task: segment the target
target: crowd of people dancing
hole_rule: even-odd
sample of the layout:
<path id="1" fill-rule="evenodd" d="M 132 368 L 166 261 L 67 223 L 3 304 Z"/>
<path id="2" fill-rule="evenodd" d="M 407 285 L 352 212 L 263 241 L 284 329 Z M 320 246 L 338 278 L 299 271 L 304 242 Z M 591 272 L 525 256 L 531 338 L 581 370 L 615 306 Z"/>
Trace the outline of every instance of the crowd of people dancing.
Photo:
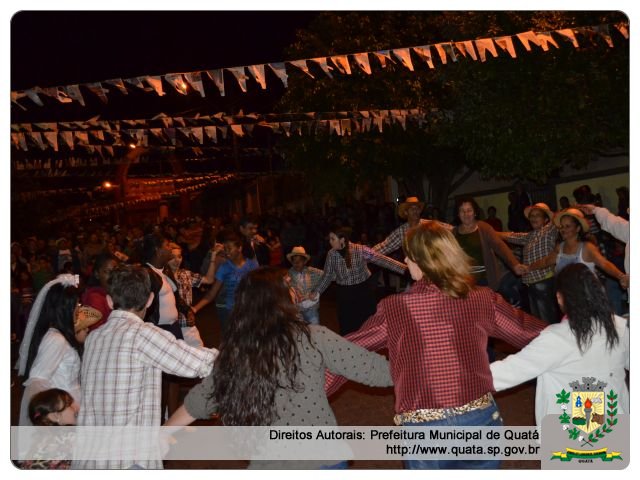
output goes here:
<path id="1" fill-rule="evenodd" d="M 492 394 L 537 377 L 536 421 L 554 410 L 549 393 L 571 378 L 601 374 L 621 393 L 620 413 L 628 413 L 628 389 L 625 379 L 629 356 L 628 318 L 624 318 L 629 285 L 629 220 L 597 205 L 597 198 L 581 187 L 574 192 L 576 203 L 554 213 L 546 203 L 520 204 L 521 215 L 508 223 L 521 231 L 502 232 L 497 221 L 484 222 L 477 202 L 469 196 L 457 199 L 453 226 L 424 212 L 425 203 L 409 196 L 396 207 L 400 225 L 387 221 L 386 209 L 332 211 L 325 219 L 320 216 L 236 216 L 228 221 L 195 219 L 144 226 L 95 225 L 66 227 L 52 242 L 35 236 L 11 244 L 11 340 L 20 347 L 17 368 L 24 387 L 18 425 L 179 426 L 216 415 L 224 425 L 337 425 L 328 399 L 347 379 L 373 386 L 394 386 L 396 425 L 500 426 L 503 421 Z M 22 468 L 162 468 L 162 461 L 111 460 L 58 463 L 25 462 Z M 214 303 L 222 339 L 218 345 L 205 345 L 195 320 L 209 303 Z M 405 460 L 405 468 L 498 468 L 500 461 Z M 319 302 L 334 281 L 339 333 L 326 328 Z M 501 339 L 521 351 L 496 362 L 490 339 Z M 400 278 L 394 291 L 379 295 L 375 287 L 385 282 L 383 271 Z M 347 468 L 346 462 L 296 463 L 305 468 Z M 186 378 L 203 379 L 181 400 L 178 388 Z M 622 262 L 611 260 L 614 245 L 622 245 Z M 387 357 L 374 352 L 386 349 Z"/>

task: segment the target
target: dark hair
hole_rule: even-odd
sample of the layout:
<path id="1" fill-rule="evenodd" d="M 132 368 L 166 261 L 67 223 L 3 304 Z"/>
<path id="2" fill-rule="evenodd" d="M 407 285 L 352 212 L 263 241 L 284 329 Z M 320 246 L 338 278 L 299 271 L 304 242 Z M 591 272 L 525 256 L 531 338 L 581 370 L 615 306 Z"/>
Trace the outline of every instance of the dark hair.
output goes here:
<path id="1" fill-rule="evenodd" d="M 144 236 L 142 250 L 142 261 L 145 263 L 151 263 L 155 256 L 157 252 L 163 245 L 166 240 L 168 240 L 166 237 L 157 233 L 152 233 Z"/>
<path id="2" fill-rule="evenodd" d="M 351 232 L 351 229 L 347 227 L 331 228 L 331 232 L 335 234 L 339 239 L 345 239 L 345 247 L 337 251 L 344 258 L 346 266 L 350 269 L 352 265 L 349 244 Z"/>
<path id="3" fill-rule="evenodd" d="M 104 252 L 95 257 L 92 268 L 92 273 L 91 277 L 87 280 L 87 286 L 99 286 L 100 284 L 97 275 L 98 271 L 102 269 L 107 262 L 112 261 L 116 263 L 116 266 L 119 262 L 119 259 L 114 255 L 109 252 Z"/>
<path id="4" fill-rule="evenodd" d="M 69 344 L 82 356 L 83 349 L 82 345 L 77 340 L 75 336 L 74 321 L 74 312 L 79 300 L 79 292 L 77 288 L 58 283 L 51 286 L 47 293 L 41 308 L 40 314 L 35 324 L 29 347 L 25 372 L 25 378 L 29 377 L 30 369 L 37 355 L 39 347 L 45 335 L 50 328 L 54 328 L 58 330 Z"/>
<path id="5" fill-rule="evenodd" d="M 244 228 L 245 227 L 250 223 L 257 225 L 259 223 L 257 219 L 254 215 L 248 214 L 241 218 L 238 225 Z"/>
<path id="6" fill-rule="evenodd" d="M 149 275 L 147 271 L 144 267 L 136 265 L 126 265 L 122 264 L 116 266 L 112 271 L 109 277 L 107 291 L 113 302 L 113 309 L 134 310 L 143 310 L 149 297 L 151 291 Z"/>
<path id="7" fill-rule="evenodd" d="M 470 196 L 463 196 L 457 198 L 455 202 L 455 223 L 460 224 L 459 214 L 459 210 L 461 206 L 465 203 L 471 204 L 473 209 L 475 218 L 479 220 L 480 212 L 480 208 L 478 204 L 474 198 Z"/>
<path id="8" fill-rule="evenodd" d="M 594 334 L 604 329 L 607 339 L 607 348 L 611 349 L 620 341 L 615 327 L 613 311 L 603 286 L 594 273 L 585 264 L 579 263 L 566 266 L 559 274 L 557 280 L 557 290 L 562 295 L 563 303 L 563 309 L 569 320 L 570 328 L 574 334 L 581 353 L 590 346 Z"/>
<path id="9" fill-rule="evenodd" d="M 299 387 L 295 381 L 299 366 L 298 342 L 302 334 L 310 341 L 309 327 L 299 317 L 297 308 L 291 300 L 289 289 L 284 281 L 285 269 L 270 267 L 262 267 L 248 273 L 239 283 L 235 295 L 235 303 L 230 315 L 227 330 L 214 366 L 214 396 L 219 406 L 221 418 L 225 425 L 270 425 L 277 420 L 276 403 L 276 392 L 279 388 L 295 390 Z"/>
<path id="10" fill-rule="evenodd" d="M 59 424 L 47 417 L 51 413 L 58 413 L 62 411 L 73 404 L 74 400 L 72 396 L 67 391 L 60 389 L 54 388 L 39 392 L 32 397 L 29 403 L 28 410 L 29 418 L 34 426 L 58 426 Z"/>
<path id="11" fill-rule="evenodd" d="M 221 235 L 222 241 L 222 243 L 232 242 L 233 243 L 238 247 L 242 247 L 243 243 L 243 240 L 239 233 L 236 232 L 232 230 L 227 230 Z"/>
<path id="12" fill-rule="evenodd" d="M 587 185 L 583 185 L 573 190 L 573 196 L 577 203 L 581 204 L 594 203 L 595 197 L 592 192 L 590 187 Z"/>
<path id="13" fill-rule="evenodd" d="M 579 230 L 578 233 L 578 240 L 583 241 L 584 241 L 588 240 L 591 235 L 589 231 L 585 232 L 582 225 L 580 221 L 579 221 L 572 215 L 566 215 L 562 218 L 570 218 Z"/>

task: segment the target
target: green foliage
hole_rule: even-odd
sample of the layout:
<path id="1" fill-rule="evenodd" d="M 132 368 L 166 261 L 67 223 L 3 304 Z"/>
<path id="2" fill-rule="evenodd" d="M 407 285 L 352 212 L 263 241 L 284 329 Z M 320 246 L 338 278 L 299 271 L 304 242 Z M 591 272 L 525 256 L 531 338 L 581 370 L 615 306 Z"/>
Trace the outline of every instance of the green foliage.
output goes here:
<path id="1" fill-rule="evenodd" d="M 560 393 L 556 394 L 557 399 L 556 402 L 558 404 L 564 404 L 569 402 L 570 396 L 570 392 L 567 392 L 563 389 Z"/>
<path id="2" fill-rule="evenodd" d="M 571 417 L 565 412 L 564 412 L 560 415 L 559 419 L 561 424 L 569 424 L 571 419 Z"/>
<path id="3" fill-rule="evenodd" d="M 569 437 L 569 438 L 573 440 L 577 439 L 580 434 L 580 431 L 576 428 L 574 426 L 574 428 L 568 431 Z"/>
<path id="4" fill-rule="evenodd" d="M 610 48 L 600 39 L 579 38 L 580 48 L 576 49 L 558 39 L 561 48 L 543 52 L 535 45 L 530 53 L 517 44 L 518 57 L 512 60 L 505 51 L 483 63 L 461 58 L 444 66 L 435 58 L 436 69 L 430 69 L 412 54 L 415 71 L 411 72 L 397 62 L 382 68 L 375 59 L 370 58 L 373 75 L 368 75 L 352 64 L 352 75 L 348 76 L 335 72 L 331 80 L 318 68 L 311 67 L 315 80 L 300 72 L 292 71 L 288 89 L 278 107 L 281 112 L 344 111 L 408 108 L 438 109 L 452 113 L 452 121 L 432 124 L 426 129 L 408 125 L 406 131 L 394 126 L 381 134 L 357 134 L 345 138 L 309 137 L 291 137 L 280 146 L 292 167 L 306 172 L 316 193 L 347 194 L 358 181 L 377 182 L 387 174 L 404 181 L 418 194 L 422 174 L 438 187 L 437 195 L 446 197 L 454 178 L 466 167 L 477 170 L 486 177 L 527 178 L 541 183 L 567 162 L 577 167 L 585 165 L 597 151 L 613 147 L 628 148 L 629 124 L 629 68 L 628 43 L 612 29 L 615 48 Z M 285 56 L 292 59 L 372 51 L 514 34 L 529 30 L 541 31 L 627 20 L 619 12 L 333 12 L 321 14 L 305 31 L 300 31 Z"/>

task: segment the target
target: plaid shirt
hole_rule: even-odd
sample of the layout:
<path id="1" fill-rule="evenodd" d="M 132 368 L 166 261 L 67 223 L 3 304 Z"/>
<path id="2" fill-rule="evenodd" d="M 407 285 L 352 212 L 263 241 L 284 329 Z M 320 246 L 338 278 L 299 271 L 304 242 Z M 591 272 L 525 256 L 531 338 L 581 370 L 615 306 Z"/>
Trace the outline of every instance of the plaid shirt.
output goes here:
<path id="1" fill-rule="evenodd" d="M 351 257 L 351 268 L 347 268 L 346 262 L 339 252 L 334 250 L 330 250 L 327 255 L 324 268 L 324 272 L 317 290 L 321 295 L 334 279 L 338 285 L 357 285 L 367 280 L 371 274 L 367 267 L 367 262 L 371 262 L 401 274 L 405 273 L 406 265 L 383 255 L 364 245 L 349 242 L 349 249 Z"/>
<path id="2" fill-rule="evenodd" d="M 372 247 L 373 250 L 385 255 L 395 251 L 402 247 L 402 243 L 405 236 L 410 227 L 408 221 L 396 229 L 392 231 L 386 239 Z M 454 227 L 443 222 L 434 221 L 450 231 L 454 228 Z M 434 220 L 420 219 L 418 224 L 427 224 L 433 222 Z"/>
<path id="3" fill-rule="evenodd" d="M 291 285 L 296 293 L 296 297 L 301 301 L 308 298 L 318 285 L 322 277 L 323 271 L 313 267 L 305 266 L 301 272 L 299 272 L 293 268 L 289 268 L 289 274 L 291 278 Z"/>
<path id="4" fill-rule="evenodd" d="M 192 288 L 198 288 L 202 283 L 202 275 L 190 271 L 186 269 L 178 269 L 174 274 L 177 286 L 177 293 L 188 306 L 192 306 Z M 178 321 L 181 328 L 188 327 L 187 319 L 183 313 L 178 312 Z"/>
<path id="5" fill-rule="evenodd" d="M 524 233 L 511 232 L 503 237 L 509 242 L 518 245 L 523 245 L 523 263 L 529 265 L 553 252 L 556 246 L 558 237 L 558 230 L 551 222 L 539 229 Z M 553 265 L 542 269 L 534 270 L 522 276 L 522 282 L 529 285 L 551 278 L 554 274 L 555 269 Z"/>
<path id="6" fill-rule="evenodd" d="M 391 370 L 395 392 L 395 411 L 399 413 L 421 409 L 447 408 L 462 406 L 494 389 L 486 350 L 488 337 L 496 337 L 520 348 L 526 346 L 547 324 L 511 306 L 498 294 L 485 287 L 476 288 L 464 299 L 455 299 L 443 293 L 434 285 L 422 280 L 417 282 L 407 292 L 386 297 L 378 305 L 377 311 L 360 329 L 345 338 L 370 350 L 388 349 Z M 344 382 L 344 378 L 328 374 L 326 388 L 328 396 Z"/>
<path id="7" fill-rule="evenodd" d="M 89 426 L 159 426 L 161 422 L 161 373 L 165 372 L 182 377 L 206 377 L 212 369 L 216 350 L 190 347 L 183 340 L 176 340 L 173 335 L 149 323 L 145 323 L 137 315 L 121 310 L 115 310 L 111 314 L 106 324 L 89 335 L 86 340 L 81 373 L 82 399 L 78 425 Z M 135 462 L 146 468 L 162 468 L 162 462 L 149 462 L 130 460 L 114 461 L 79 461 L 73 463 L 74 468 L 127 468 Z"/>

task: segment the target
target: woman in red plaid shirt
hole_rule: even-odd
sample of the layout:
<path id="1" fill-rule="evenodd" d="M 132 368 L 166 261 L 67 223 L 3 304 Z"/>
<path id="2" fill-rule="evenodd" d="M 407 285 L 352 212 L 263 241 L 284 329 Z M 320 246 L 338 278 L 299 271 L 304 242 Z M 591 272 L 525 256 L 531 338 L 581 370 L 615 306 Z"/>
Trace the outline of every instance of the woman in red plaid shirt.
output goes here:
<path id="1" fill-rule="evenodd" d="M 486 348 L 489 336 L 499 338 L 519 348 L 525 347 L 547 324 L 511 306 L 497 293 L 486 287 L 475 287 L 472 280 L 470 260 L 449 231 L 435 222 L 411 228 L 403 241 L 406 263 L 415 282 L 407 292 L 387 297 L 378 304 L 377 311 L 360 329 L 345 338 L 371 350 L 388 349 L 396 399 L 394 420 L 397 425 L 450 426 L 491 426 L 503 423 L 491 393 L 494 389 Z M 405 468 L 498 468 L 499 460 L 456 461 L 444 460 L 405 460 Z M 329 395 L 345 381 L 339 377 L 329 376 L 326 388 Z"/>

